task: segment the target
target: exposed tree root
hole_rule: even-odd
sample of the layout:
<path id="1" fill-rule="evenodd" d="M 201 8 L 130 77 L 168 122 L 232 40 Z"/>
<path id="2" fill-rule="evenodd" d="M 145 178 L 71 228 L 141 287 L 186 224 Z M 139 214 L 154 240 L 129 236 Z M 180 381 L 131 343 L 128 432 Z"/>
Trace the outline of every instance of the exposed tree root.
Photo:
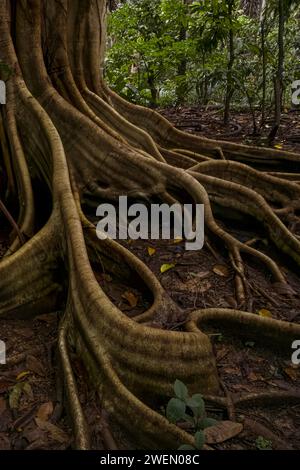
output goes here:
<path id="1" fill-rule="evenodd" d="M 80 356 L 101 399 L 104 410 L 125 429 L 132 433 L 139 446 L 165 448 L 177 446 L 184 442 L 193 445 L 193 438 L 143 402 L 143 395 L 170 395 L 175 378 L 183 380 L 191 390 L 213 395 L 222 403 L 215 361 L 209 338 L 198 329 L 201 323 L 221 323 L 241 334 L 263 338 L 275 347 L 282 343 L 290 347 L 292 340 L 300 336 L 300 326 L 264 318 L 236 310 L 208 309 L 192 313 L 183 331 L 169 331 L 149 326 L 154 317 L 161 327 L 171 321 L 184 321 L 181 310 L 167 295 L 157 279 L 146 265 L 116 241 L 97 239 L 94 225 L 89 222 L 82 209 L 83 204 L 97 205 L 105 199 L 114 200 L 120 195 L 148 199 L 155 197 L 169 203 L 175 202 L 184 192 L 194 203 L 204 203 L 206 229 L 224 243 L 236 275 L 236 293 L 239 305 L 246 307 L 249 287 L 241 254 L 246 253 L 256 257 L 268 267 L 277 282 L 286 282 L 276 262 L 261 252 L 241 242 L 223 229 L 214 218 L 212 202 L 251 216 L 261 222 L 278 249 L 300 265 L 300 242 L 289 230 L 274 209 L 288 208 L 293 213 L 299 209 L 299 186 L 294 182 L 252 168 L 270 169 L 280 167 L 286 172 L 300 169 L 300 155 L 198 138 L 176 130 L 156 112 L 129 104 L 109 90 L 100 76 L 105 40 L 105 0 L 71 1 L 25 0 L 17 3 L 16 16 L 12 18 L 8 2 L 0 2 L 1 59 L 15 71 L 8 81 L 8 103 L 3 117 L 9 143 L 7 154 L 13 162 L 11 166 L 19 200 L 19 224 L 21 232 L 31 239 L 21 248 L 16 237 L 7 257 L 0 262 L 0 316 L 33 315 L 64 305 L 65 312 L 59 328 L 59 352 L 70 413 L 73 421 L 76 447 L 82 449 L 90 448 L 89 432 L 80 403 L 70 357 L 71 347 Z M 94 264 L 121 277 L 139 278 L 152 294 L 153 304 L 149 309 L 134 319 L 127 318 L 108 298 L 96 280 L 93 270 Z M 41 219 L 34 208 L 33 180 L 38 180 L 51 199 L 52 208 L 42 229 L 37 231 Z"/>
<path id="2" fill-rule="evenodd" d="M 270 318 L 263 317 L 246 312 L 230 309 L 221 309 L 207 308 L 209 309 L 195 311 L 190 316 L 190 321 L 186 324 L 187 331 L 196 331 L 201 324 L 213 324 L 220 325 L 235 331 L 237 330 L 240 336 L 249 337 L 255 337 L 258 342 L 276 347 L 280 345 L 284 354 L 285 349 L 290 354 L 291 342 L 300 335 L 300 325 Z"/>
<path id="3" fill-rule="evenodd" d="M 287 404 L 291 405 L 295 404 L 299 404 L 300 393 L 296 391 L 292 392 L 283 392 L 273 391 L 271 392 L 251 393 L 241 396 L 237 394 L 233 394 L 232 399 L 234 406 L 239 409 L 250 406 L 255 407 L 264 406 L 275 407 L 279 405 Z M 227 398 L 218 396 L 204 395 L 205 401 L 209 404 L 213 404 L 222 409 L 227 409 Z"/>

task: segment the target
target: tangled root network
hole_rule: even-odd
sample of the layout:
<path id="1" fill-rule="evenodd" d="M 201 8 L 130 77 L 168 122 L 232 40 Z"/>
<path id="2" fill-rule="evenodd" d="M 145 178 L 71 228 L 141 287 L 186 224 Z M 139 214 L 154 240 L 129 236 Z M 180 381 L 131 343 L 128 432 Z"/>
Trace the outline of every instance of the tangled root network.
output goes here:
<path id="1" fill-rule="evenodd" d="M 300 266 L 300 241 L 287 227 L 286 220 L 296 219 L 300 206 L 300 155 L 202 138 L 179 131 L 155 111 L 128 103 L 107 87 L 101 74 L 105 42 L 106 0 L 21 0 L 17 2 L 0 0 L 0 59 L 11 72 L 4 78 L 7 89 L 7 105 L 2 107 L 1 124 L 5 132 L 4 160 L 11 189 L 19 200 L 18 225 L 22 234 L 26 234 L 26 244 L 17 235 L 0 263 L 0 317 L 23 317 L 60 309 L 64 311 L 59 327 L 58 348 L 70 415 L 72 419 L 76 448 L 90 449 L 89 431 L 81 405 L 69 353 L 74 350 L 81 358 L 103 407 L 122 429 L 131 433 L 139 446 L 151 448 L 175 448 L 184 442 L 193 446 L 194 438 L 143 402 L 143 395 L 170 396 L 174 379 L 180 379 L 192 390 L 200 392 L 212 401 L 223 402 L 215 360 L 209 337 L 200 330 L 205 323 L 227 326 L 239 334 L 254 335 L 277 346 L 290 347 L 292 340 L 300 336 L 300 325 L 258 316 L 248 312 L 248 285 L 243 256 L 256 257 L 270 272 L 275 282 L 286 284 L 285 276 L 272 258 L 237 239 L 217 223 L 213 212 L 215 207 L 241 213 L 258 220 L 275 247 Z M 178 308 L 146 265 L 117 241 L 97 239 L 95 227 L 84 214 L 84 209 L 105 200 L 115 201 L 122 195 L 171 203 L 185 199 L 205 205 L 205 231 L 224 244 L 235 274 L 235 290 L 240 310 L 212 308 L 191 312 L 180 332 L 150 327 L 153 316 L 175 314 Z M 120 276 L 137 276 L 152 293 L 153 302 L 148 311 L 130 319 L 112 303 L 96 280 L 92 266 L 100 260 L 106 272 L 118 272 Z M 51 208 L 38 208 L 39 197 L 51 200 Z"/>

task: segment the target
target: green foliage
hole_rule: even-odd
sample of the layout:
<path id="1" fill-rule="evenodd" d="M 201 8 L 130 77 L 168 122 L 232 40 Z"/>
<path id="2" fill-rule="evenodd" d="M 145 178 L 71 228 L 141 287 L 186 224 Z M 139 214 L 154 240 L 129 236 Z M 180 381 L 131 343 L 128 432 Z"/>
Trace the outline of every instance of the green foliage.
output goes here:
<path id="1" fill-rule="evenodd" d="M 188 390 L 185 384 L 183 384 L 180 380 L 176 380 L 174 386 L 175 396 L 182 400 L 186 400 L 188 397 Z"/>
<path id="2" fill-rule="evenodd" d="M 180 399 L 176 398 L 172 398 L 168 403 L 166 410 L 166 414 L 170 422 L 175 423 L 183 419 L 184 419 L 185 415 L 186 407 L 185 403 Z"/>
<path id="3" fill-rule="evenodd" d="M 272 441 L 266 439 L 262 436 L 260 436 L 255 440 L 256 448 L 259 450 L 272 450 Z"/>
<path id="4" fill-rule="evenodd" d="M 153 106 L 163 106 L 181 103 L 194 104 L 223 103 L 228 77 L 229 45 L 229 31 L 233 32 L 234 59 L 231 75 L 234 87 L 234 104 L 244 107 L 256 107 L 260 105 L 263 93 L 262 58 L 264 53 L 267 62 L 266 79 L 266 106 L 272 105 L 274 76 L 276 72 L 278 52 L 278 0 L 268 0 L 266 9 L 261 16 L 248 17 L 243 13 L 240 0 L 202 0 L 198 1 L 176 0 L 126 0 L 109 16 L 108 27 L 109 38 L 105 72 L 109 84 L 119 93 L 133 102 Z M 285 0 L 285 63 L 284 86 L 288 91 L 292 82 L 300 78 L 300 68 L 296 59 L 300 55 L 299 2 L 294 0 Z M 262 23 L 266 34 L 264 50 L 262 50 L 261 35 Z M 286 93 L 286 102 L 290 103 L 290 94 Z M 234 7 L 231 13 L 229 9 L 230 3 Z"/>
<path id="5" fill-rule="evenodd" d="M 188 16 L 184 14 L 182 0 L 151 0 L 128 1 L 110 16 L 108 30 L 113 44 L 108 53 L 106 64 L 108 80 L 120 93 L 137 102 L 156 105 L 157 101 L 156 95 L 172 95 L 172 87 L 168 86 L 170 71 L 176 72 L 176 67 L 182 58 L 186 56 L 188 47 L 187 43 L 179 41 L 180 29 L 185 23 Z"/>
<path id="6" fill-rule="evenodd" d="M 194 432 L 195 444 L 195 448 L 188 445 L 183 445 L 178 449 L 182 450 L 202 449 L 205 441 L 205 436 L 203 430 L 208 427 L 215 425 L 217 421 L 206 416 L 205 404 L 201 394 L 196 394 L 189 396 L 188 390 L 185 384 L 179 380 L 175 380 L 174 387 L 175 397 L 170 399 L 166 408 L 166 416 L 170 422 L 175 424 L 180 422 L 184 422 L 188 424 Z"/>

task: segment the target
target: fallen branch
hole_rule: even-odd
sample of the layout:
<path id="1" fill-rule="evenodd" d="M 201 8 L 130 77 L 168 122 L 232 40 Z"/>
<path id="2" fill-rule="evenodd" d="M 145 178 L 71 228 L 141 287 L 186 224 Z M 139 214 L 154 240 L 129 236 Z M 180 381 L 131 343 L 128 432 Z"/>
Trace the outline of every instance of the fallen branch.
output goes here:
<path id="1" fill-rule="evenodd" d="M 15 221 L 13 217 L 8 210 L 0 198 L 0 210 L 4 215 L 14 230 L 15 230 L 22 246 L 23 245 L 25 244 L 25 239 L 18 225 Z"/>

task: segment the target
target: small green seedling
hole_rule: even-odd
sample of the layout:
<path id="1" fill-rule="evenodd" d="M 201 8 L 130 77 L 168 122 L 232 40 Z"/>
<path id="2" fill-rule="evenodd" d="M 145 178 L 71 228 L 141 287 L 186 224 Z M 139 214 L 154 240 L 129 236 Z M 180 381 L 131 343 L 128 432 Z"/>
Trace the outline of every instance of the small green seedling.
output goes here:
<path id="1" fill-rule="evenodd" d="M 255 441 L 256 447 L 258 450 L 272 450 L 272 441 L 269 440 L 264 438 L 263 436 L 259 436 Z"/>
<path id="2" fill-rule="evenodd" d="M 175 380 L 174 387 L 175 397 L 170 399 L 166 408 L 166 415 L 169 421 L 175 424 L 182 422 L 188 423 L 194 431 L 195 447 L 188 445 L 183 445 L 179 447 L 179 450 L 189 450 L 202 449 L 205 441 L 204 429 L 210 426 L 217 424 L 217 420 L 206 417 L 205 404 L 201 394 L 196 394 L 189 396 L 188 390 L 185 384 L 179 380 Z"/>

